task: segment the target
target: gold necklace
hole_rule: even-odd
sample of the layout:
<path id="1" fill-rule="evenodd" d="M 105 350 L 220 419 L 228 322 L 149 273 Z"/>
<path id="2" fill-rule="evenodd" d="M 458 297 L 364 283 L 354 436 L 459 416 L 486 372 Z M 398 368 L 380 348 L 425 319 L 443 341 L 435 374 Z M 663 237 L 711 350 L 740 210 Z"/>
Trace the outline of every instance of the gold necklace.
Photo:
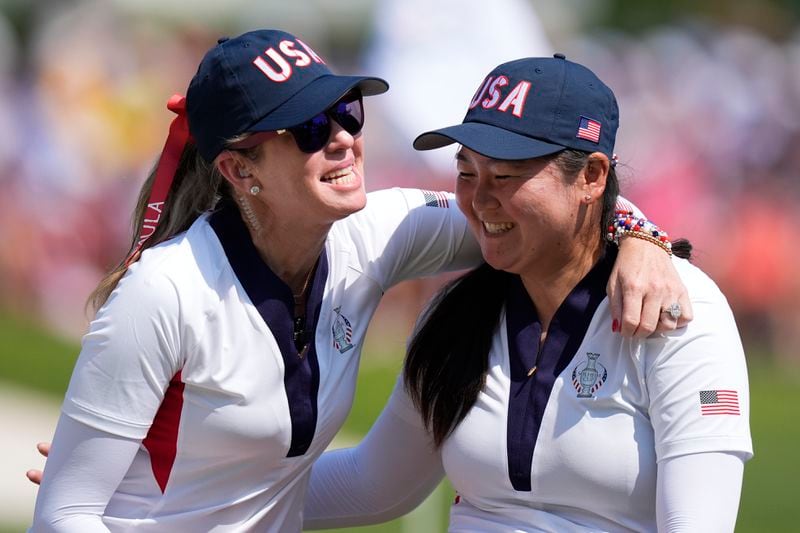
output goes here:
<path id="1" fill-rule="evenodd" d="M 528 378 L 532 377 L 536 372 L 538 368 L 538 362 L 545 340 L 546 336 L 546 332 L 543 332 L 540 336 L 540 343 L 537 348 L 537 352 L 535 358 L 533 367 L 528 370 L 527 375 Z"/>
<path id="2" fill-rule="evenodd" d="M 300 294 L 293 294 L 295 307 L 294 312 L 295 316 L 294 323 L 293 340 L 300 359 L 304 358 L 308 350 L 309 343 L 306 337 L 306 321 L 305 306 L 309 284 L 316 267 L 316 262 L 307 274 L 302 288 Z"/>
<path id="3" fill-rule="evenodd" d="M 315 270 L 316 264 L 307 272 L 300 294 L 293 294 L 294 303 L 296 308 L 299 306 L 303 306 L 304 302 L 312 275 Z"/>

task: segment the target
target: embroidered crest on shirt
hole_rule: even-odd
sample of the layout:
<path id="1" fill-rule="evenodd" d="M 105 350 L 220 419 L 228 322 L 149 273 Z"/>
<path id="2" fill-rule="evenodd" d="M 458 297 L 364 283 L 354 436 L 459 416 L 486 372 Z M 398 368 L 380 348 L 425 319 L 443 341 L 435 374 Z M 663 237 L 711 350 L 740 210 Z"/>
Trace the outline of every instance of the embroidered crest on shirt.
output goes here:
<path id="1" fill-rule="evenodd" d="M 593 398 L 596 391 L 603 385 L 607 378 L 608 374 L 607 370 L 602 364 L 597 361 L 600 356 L 598 353 L 587 352 L 587 359 L 579 363 L 573 368 L 572 377 L 572 383 L 578 393 L 577 398 Z"/>
<path id="2" fill-rule="evenodd" d="M 351 343 L 353 330 L 350 321 L 340 312 L 341 306 L 334 309 L 336 315 L 332 327 L 333 345 L 341 354 L 353 348 L 353 344 Z"/>

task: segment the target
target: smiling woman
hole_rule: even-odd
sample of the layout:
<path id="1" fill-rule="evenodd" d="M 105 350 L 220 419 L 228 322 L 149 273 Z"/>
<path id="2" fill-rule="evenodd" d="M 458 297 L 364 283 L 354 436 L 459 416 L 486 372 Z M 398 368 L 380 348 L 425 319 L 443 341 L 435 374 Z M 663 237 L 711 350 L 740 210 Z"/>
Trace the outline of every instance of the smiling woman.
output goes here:
<path id="1" fill-rule="evenodd" d="M 631 339 L 616 334 L 614 311 L 605 291 L 612 269 L 620 260 L 611 240 L 631 234 L 664 247 L 663 257 L 673 256 L 660 231 L 614 210 L 618 192 L 613 160 L 618 114 L 614 93 L 589 70 L 559 54 L 552 58 L 526 58 L 496 66 L 470 105 L 463 123 L 420 135 L 414 146 L 423 150 L 458 143 L 456 197 L 486 262 L 444 287 L 420 321 L 408 348 L 403 373 L 386 408 L 360 447 L 326 453 L 313 468 L 306 522 L 327 527 L 365 524 L 398 516 L 406 504 L 447 475 L 457 493 L 449 514 L 451 532 L 732 531 L 735 523 L 745 461 L 751 457 L 748 384 L 743 349 L 726 298 L 708 277 L 681 257 L 672 259 L 688 288 L 696 318 L 683 329 L 655 336 L 646 331 Z M 673 323 L 689 309 L 689 303 L 678 298 L 670 305 L 657 307 L 662 322 Z M 536 86 L 536 91 L 519 90 L 501 98 L 503 88 Z"/>
<path id="2" fill-rule="evenodd" d="M 130 256 L 100 284 L 91 299 L 98 309 L 73 374 L 40 491 L 32 530 L 206 530 L 227 524 L 228 529 L 299 530 L 304 483 L 312 461 L 328 445 L 343 421 L 350 404 L 364 331 L 383 291 L 401 279 L 465 266 L 476 259 L 476 249 L 466 237 L 464 222 L 454 209 L 421 210 L 425 196 L 419 191 L 396 191 L 373 195 L 374 212 L 363 210 L 367 200 L 363 178 L 363 96 L 385 92 L 388 84 L 377 78 L 334 75 L 310 47 L 289 33 L 265 29 L 222 40 L 206 54 L 184 98 L 174 97 L 168 106 L 177 114 L 160 161 L 141 192 Z M 335 228 L 335 224 L 361 210 L 360 218 Z M 416 228 L 414 233 L 398 231 L 402 222 Z"/>
<path id="3" fill-rule="evenodd" d="M 590 157 L 577 153 L 578 165 L 569 165 L 569 157 L 576 157 L 575 152 L 563 151 L 554 156 L 519 161 L 492 159 L 462 146 L 457 155 L 458 179 L 456 183 L 457 200 L 480 244 L 484 260 L 495 269 L 521 274 L 534 269 L 537 274 L 535 278 L 549 284 L 555 276 L 570 276 L 573 284 L 579 280 L 585 268 L 581 263 L 595 263 L 605 232 L 588 231 L 590 226 L 596 230 L 599 224 L 604 227 L 611 218 L 618 191 L 616 177 L 606 155 L 597 152 Z M 589 216 L 590 204 L 586 202 L 599 197 L 602 211 L 599 216 Z M 565 209 L 564 199 L 572 200 Z"/>

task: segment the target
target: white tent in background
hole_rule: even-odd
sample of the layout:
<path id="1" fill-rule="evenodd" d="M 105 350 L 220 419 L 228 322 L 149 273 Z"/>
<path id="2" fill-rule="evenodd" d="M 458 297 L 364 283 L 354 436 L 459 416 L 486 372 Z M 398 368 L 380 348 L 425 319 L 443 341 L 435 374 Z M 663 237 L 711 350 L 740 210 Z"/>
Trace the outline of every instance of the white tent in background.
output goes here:
<path id="1" fill-rule="evenodd" d="M 521 57 L 551 55 L 553 51 L 537 14 L 529 0 L 494 0 L 490 2 L 479 0 L 379 0 L 374 13 L 373 39 L 366 59 L 365 72 L 385 77 L 391 85 L 390 94 L 369 104 L 379 107 L 396 134 L 392 147 L 401 152 L 411 153 L 411 141 L 422 131 L 458 123 L 462 120 L 468 103 L 484 76 L 497 64 Z M 453 150 L 442 149 L 425 154 L 424 160 L 438 171 L 452 173 Z"/>

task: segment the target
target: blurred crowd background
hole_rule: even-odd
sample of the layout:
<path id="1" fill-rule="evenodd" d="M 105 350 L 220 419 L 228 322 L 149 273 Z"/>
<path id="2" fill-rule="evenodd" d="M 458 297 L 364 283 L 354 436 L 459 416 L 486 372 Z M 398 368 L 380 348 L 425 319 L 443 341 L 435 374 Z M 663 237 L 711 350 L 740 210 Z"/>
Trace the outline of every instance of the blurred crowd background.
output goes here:
<path id="1" fill-rule="evenodd" d="M 470 97 L 488 70 L 501 61 L 559 51 L 595 70 L 616 92 L 621 106 L 621 127 L 617 145 L 623 175 L 623 192 L 674 237 L 687 237 L 695 244 L 696 262 L 717 281 L 731 302 L 751 356 L 798 362 L 800 351 L 800 248 L 794 243 L 800 212 L 796 207 L 800 194 L 800 7 L 795 0 L 679 1 L 575 0 L 545 1 L 311 0 L 307 1 L 185 0 L 0 0 L 0 308 L 30 317 L 71 338 L 79 338 L 86 326 L 84 300 L 104 272 L 123 257 L 130 243 L 130 214 L 140 185 L 163 144 L 171 116 L 164 105 L 171 94 L 184 91 L 201 56 L 220 37 L 259 27 L 279 27 L 300 35 L 341 73 L 365 72 L 385 76 L 393 87 L 387 95 L 367 102 L 368 189 L 398 185 L 450 190 L 452 154 L 417 154 L 409 147 L 412 138 L 425 129 L 460 122 Z M 407 324 L 438 281 L 406 284 L 394 291 L 383 312 L 397 324 Z"/>
<path id="2" fill-rule="evenodd" d="M 42 465 L 32 443 L 50 438 L 79 338 L 88 326 L 83 302 L 105 272 L 126 255 L 132 232 L 130 216 L 140 186 L 161 150 L 171 118 L 165 102 L 174 93 L 183 93 L 204 52 L 220 37 L 262 27 L 282 28 L 302 37 L 340 73 L 367 73 L 386 77 L 392 87 L 388 94 L 367 100 L 367 183 L 370 190 L 400 185 L 452 190 L 454 149 L 416 153 L 410 142 L 421 131 L 460 122 L 473 94 L 489 69 L 506 60 L 561 52 L 593 69 L 616 92 L 622 112 L 617 145 L 624 193 L 673 236 L 690 238 L 695 248 L 695 262 L 715 279 L 731 302 L 749 357 L 756 459 L 748 468 L 740 520 L 741 531 L 796 531 L 796 498 L 783 489 L 797 478 L 796 443 L 799 438 L 792 399 L 800 393 L 800 248 L 795 244 L 800 209 L 800 0 L 109 0 L 0 0 L 0 427 L 0 533 L 23 530 L 31 515 L 36 489 L 21 475 L 27 468 Z M 407 333 L 419 309 L 444 279 L 408 282 L 390 290 L 370 328 L 356 404 L 342 436 L 352 443 L 369 427 L 392 385 Z M 447 520 L 447 495 L 405 519 L 393 531 L 428 531 Z"/>

